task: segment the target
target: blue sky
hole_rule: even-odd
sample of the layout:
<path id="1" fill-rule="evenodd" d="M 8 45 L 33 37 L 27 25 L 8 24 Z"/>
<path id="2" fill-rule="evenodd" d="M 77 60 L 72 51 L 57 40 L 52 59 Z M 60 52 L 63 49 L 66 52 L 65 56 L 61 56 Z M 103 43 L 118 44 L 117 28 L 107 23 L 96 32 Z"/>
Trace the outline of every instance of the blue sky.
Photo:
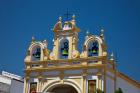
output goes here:
<path id="1" fill-rule="evenodd" d="M 49 49 L 52 49 L 52 45 L 53 33 L 51 30 L 57 21 L 59 16 L 62 16 L 64 20 L 64 15 L 69 8 L 70 13 L 76 14 L 76 18 L 77 26 L 82 30 L 79 34 L 79 46 L 82 46 L 83 41 L 87 30 L 93 34 L 99 34 L 101 28 L 105 28 L 105 39 L 107 44 L 107 48 L 109 53 L 113 52 L 117 54 L 117 58 L 118 70 L 139 81 L 140 81 L 140 74 L 138 74 L 140 70 L 140 54 L 139 56 L 140 50 L 140 12 L 140 0 L 0 0 L 0 43 L 1 41 L 0 48 L 0 70 L 3 70 L 20 75 L 24 75 L 23 71 L 24 69 L 24 59 L 32 37 L 33 35 L 38 40 L 42 40 L 47 39 L 49 43 Z"/>

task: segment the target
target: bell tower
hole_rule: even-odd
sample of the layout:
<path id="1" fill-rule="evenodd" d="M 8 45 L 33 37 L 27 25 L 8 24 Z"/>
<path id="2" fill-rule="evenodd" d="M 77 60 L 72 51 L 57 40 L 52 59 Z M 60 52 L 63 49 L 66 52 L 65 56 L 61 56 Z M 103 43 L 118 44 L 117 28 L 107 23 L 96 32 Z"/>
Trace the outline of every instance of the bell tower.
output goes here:
<path id="1" fill-rule="evenodd" d="M 68 20 L 63 23 L 62 20 L 62 19 L 60 16 L 58 21 L 55 25 L 53 29 L 54 34 L 53 45 L 53 49 L 50 55 L 50 59 L 54 60 L 59 59 L 70 59 L 75 58 L 79 56 L 79 53 L 77 49 L 78 37 L 78 32 L 81 30 L 76 26 L 75 15 L 73 15 L 72 18 L 72 20 L 68 21 Z"/>
<path id="2" fill-rule="evenodd" d="M 59 19 L 56 23 L 53 28 L 54 37 L 53 42 L 53 49 L 50 51 L 48 48 L 48 44 L 47 40 L 39 41 L 37 40 L 33 37 L 29 47 L 27 51 L 27 54 L 24 61 L 25 61 L 25 66 L 24 93 L 52 93 L 50 92 L 60 93 L 59 90 L 62 93 L 96 93 L 97 89 L 101 91 L 104 91 L 104 93 L 114 93 L 113 91 L 115 90 L 116 86 L 116 65 L 113 56 L 110 60 L 110 56 L 108 56 L 103 30 L 101 30 L 101 34 L 99 35 L 94 35 L 89 33 L 89 31 L 86 36 L 85 34 L 85 39 L 83 45 L 83 50 L 81 50 L 79 54 L 79 52 L 77 48 L 78 46 L 78 34 L 80 30 L 76 25 L 75 16 L 74 14 L 71 19 L 71 20 L 62 21 L 62 17 L 59 17 Z M 107 92 L 109 91 L 106 89 L 110 89 L 111 92 Z"/>

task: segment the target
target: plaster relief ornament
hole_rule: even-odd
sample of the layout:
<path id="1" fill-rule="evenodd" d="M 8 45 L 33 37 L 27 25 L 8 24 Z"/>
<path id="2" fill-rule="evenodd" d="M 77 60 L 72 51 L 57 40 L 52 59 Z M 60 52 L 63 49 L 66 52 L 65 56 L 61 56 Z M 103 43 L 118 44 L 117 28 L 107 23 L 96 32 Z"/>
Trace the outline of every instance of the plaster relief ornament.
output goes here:
<path id="1" fill-rule="evenodd" d="M 50 57 L 49 56 L 50 51 L 47 49 L 43 49 L 44 59 L 45 60 L 46 60 Z"/>
<path id="2" fill-rule="evenodd" d="M 76 50 L 75 49 L 72 53 L 72 58 L 78 58 L 79 56 L 79 52 Z"/>
<path id="3" fill-rule="evenodd" d="M 31 56 L 25 56 L 27 57 L 23 60 L 26 62 L 30 61 L 31 60 Z"/>
<path id="4" fill-rule="evenodd" d="M 26 58 L 23 60 L 27 62 L 31 60 L 30 50 L 28 50 L 27 53 Z"/>
<path id="5" fill-rule="evenodd" d="M 44 56 L 49 56 L 49 52 L 51 52 L 47 49 L 43 49 Z"/>
<path id="6" fill-rule="evenodd" d="M 107 56 L 107 52 L 103 52 L 103 56 Z"/>
<path id="7" fill-rule="evenodd" d="M 61 20 L 62 22 L 62 17 L 59 17 L 59 20 L 55 25 L 53 29 L 54 32 L 61 31 L 62 29 L 62 25 Z"/>
<path id="8" fill-rule="evenodd" d="M 52 51 L 50 54 L 50 59 L 53 60 L 55 59 L 55 55 Z"/>
<path id="9" fill-rule="evenodd" d="M 80 58 L 85 58 L 86 56 L 86 54 L 84 50 L 80 55 Z"/>

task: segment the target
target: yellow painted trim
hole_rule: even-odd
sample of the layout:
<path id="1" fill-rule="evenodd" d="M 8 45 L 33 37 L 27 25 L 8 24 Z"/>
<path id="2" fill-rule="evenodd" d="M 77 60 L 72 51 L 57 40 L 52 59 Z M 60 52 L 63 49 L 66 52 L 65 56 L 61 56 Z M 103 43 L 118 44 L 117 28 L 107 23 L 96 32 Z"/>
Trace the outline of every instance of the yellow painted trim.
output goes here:
<path id="1" fill-rule="evenodd" d="M 116 71 L 116 76 L 121 78 L 125 80 L 129 83 L 137 87 L 138 88 L 140 88 L 140 83 L 136 81 L 124 74 L 120 72 Z M 109 69 L 107 70 L 114 74 L 115 72 L 115 70 L 111 69 L 113 70 Z"/>
<path id="2" fill-rule="evenodd" d="M 136 81 L 131 78 L 120 72 L 117 72 L 117 76 L 118 76 L 123 79 L 130 83 L 131 84 L 132 84 L 137 87 L 140 88 L 140 83 Z"/>
<path id="3" fill-rule="evenodd" d="M 79 62 L 92 61 L 101 61 L 106 60 L 106 56 L 96 56 L 92 57 L 82 58 L 68 59 L 64 59 L 52 60 L 38 61 L 39 62 L 35 61 L 37 62 L 32 61 L 28 62 L 25 62 L 26 65 L 35 64 L 42 64 L 51 63 L 49 62 L 53 63 L 66 62 Z"/>
<path id="4" fill-rule="evenodd" d="M 56 67 L 58 66 L 44 68 L 42 67 L 43 68 L 39 67 L 41 68 L 35 68 L 25 69 L 26 74 L 28 72 L 34 71 L 32 72 L 38 72 L 49 71 L 62 70 L 70 70 L 83 69 L 97 68 L 103 68 L 104 64 L 93 64 L 91 65 L 80 65 L 66 66 L 60 66 Z"/>

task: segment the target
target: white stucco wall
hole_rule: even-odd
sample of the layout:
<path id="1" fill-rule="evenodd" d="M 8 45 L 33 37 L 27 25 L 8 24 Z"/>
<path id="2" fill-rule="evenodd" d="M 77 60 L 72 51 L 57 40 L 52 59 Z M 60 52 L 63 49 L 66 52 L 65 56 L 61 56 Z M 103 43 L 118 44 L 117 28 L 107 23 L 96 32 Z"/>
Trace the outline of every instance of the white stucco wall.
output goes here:
<path id="1" fill-rule="evenodd" d="M 123 91 L 123 93 L 140 93 L 140 88 L 139 88 L 135 86 L 123 79 L 119 77 L 117 77 L 117 88 L 119 88 L 120 87 Z"/>
<path id="2" fill-rule="evenodd" d="M 137 87 L 133 84 L 129 82 L 125 79 L 121 77 L 118 75 L 116 81 L 117 79 L 116 84 L 116 89 L 121 88 L 123 92 L 124 93 L 140 93 L 140 88 Z M 114 75 L 115 74 L 108 72 L 107 71 L 107 75 L 106 80 L 107 78 L 106 85 L 106 89 L 107 93 L 114 93 L 115 89 L 114 91 L 114 77 L 113 79 Z"/>
<path id="3" fill-rule="evenodd" d="M 109 78 L 111 77 L 106 77 L 107 81 L 106 82 L 106 89 L 107 93 L 114 93 L 114 83 L 113 79 Z"/>
<path id="4" fill-rule="evenodd" d="M 78 74 L 82 73 L 82 70 L 67 70 L 63 72 L 66 74 Z"/>
<path id="5" fill-rule="evenodd" d="M 4 92 L 5 93 L 5 92 L 8 93 L 23 93 L 23 89 L 24 83 L 22 80 L 22 77 L 21 77 L 17 75 L 13 74 L 3 71 L 2 74 L 1 76 L 0 74 L 0 83 L 1 83 L 0 87 L 0 91 L 2 91 L 2 93 Z"/>
<path id="6" fill-rule="evenodd" d="M 7 77 L 0 75 L 0 82 L 10 85 L 11 83 L 11 79 Z"/>
<path id="7" fill-rule="evenodd" d="M 14 79 L 13 78 L 11 82 L 10 93 L 23 93 L 23 91 L 24 83 L 20 81 Z"/>

